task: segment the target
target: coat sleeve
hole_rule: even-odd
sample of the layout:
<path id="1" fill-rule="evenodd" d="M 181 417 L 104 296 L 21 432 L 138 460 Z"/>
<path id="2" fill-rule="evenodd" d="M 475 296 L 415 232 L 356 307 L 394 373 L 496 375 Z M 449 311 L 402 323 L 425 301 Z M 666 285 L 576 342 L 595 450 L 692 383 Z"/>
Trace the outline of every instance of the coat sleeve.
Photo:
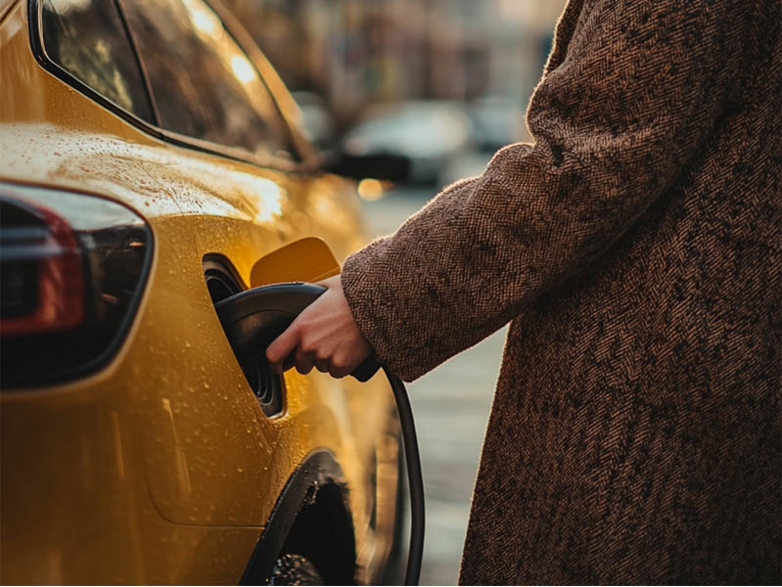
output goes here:
<path id="1" fill-rule="evenodd" d="M 535 143 L 510 145 L 496 154 L 482 175 L 449 186 L 391 236 L 378 239 L 346 260 L 343 271 L 343 290 L 359 327 L 373 346 L 380 361 L 405 380 L 415 379 L 451 356 L 483 339 L 520 313 L 535 298 L 577 272 L 608 250 L 681 175 L 730 109 L 741 67 L 742 36 L 748 34 L 746 13 L 752 2 L 723 0 L 684 2 L 676 0 L 636 1 L 586 0 L 571 2 L 559 23 L 556 42 L 545 74 L 530 103 L 526 119 Z"/>

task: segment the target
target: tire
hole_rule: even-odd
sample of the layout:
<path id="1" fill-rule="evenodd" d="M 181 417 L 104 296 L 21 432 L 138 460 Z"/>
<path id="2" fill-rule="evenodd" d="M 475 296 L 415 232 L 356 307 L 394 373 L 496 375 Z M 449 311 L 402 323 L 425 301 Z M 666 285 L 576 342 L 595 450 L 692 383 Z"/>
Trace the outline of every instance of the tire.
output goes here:
<path id="1" fill-rule="evenodd" d="M 326 585 L 325 581 L 312 561 L 308 558 L 302 555 L 290 553 L 282 553 L 276 562 L 272 574 L 269 581 L 269 585 Z"/>

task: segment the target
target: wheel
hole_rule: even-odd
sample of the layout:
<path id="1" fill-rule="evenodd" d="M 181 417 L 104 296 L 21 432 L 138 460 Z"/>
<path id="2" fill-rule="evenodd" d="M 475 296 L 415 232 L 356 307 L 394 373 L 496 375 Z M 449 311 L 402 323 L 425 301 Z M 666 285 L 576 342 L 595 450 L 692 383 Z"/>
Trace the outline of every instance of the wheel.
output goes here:
<path id="1" fill-rule="evenodd" d="M 269 585 L 325 585 L 325 581 L 312 561 L 306 557 L 302 555 L 290 553 L 282 553 L 276 562 L 272 574 L 269 581 Z"/>

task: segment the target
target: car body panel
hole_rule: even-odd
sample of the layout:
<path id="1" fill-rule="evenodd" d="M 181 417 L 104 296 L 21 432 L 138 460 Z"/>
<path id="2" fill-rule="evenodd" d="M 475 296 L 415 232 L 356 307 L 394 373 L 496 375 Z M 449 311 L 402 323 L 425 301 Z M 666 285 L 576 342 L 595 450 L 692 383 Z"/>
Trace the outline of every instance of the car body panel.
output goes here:
<path id="1" fill-rule="evenodd" d="M 204 281 L 203 258 L 208 254 L 227 258 L 245 287 L 250 281 L 251 270 L 259 258 L 298 238 L 314 235 L 329 243 L 340 260 L 363 242 L 353 185 L 337 176 L 275 170 L 172 144 L 145 132 L 84 96 L 36 63 L 29 43 L 26 2 L 12 7 L 0 26 L 0 151 L 0 180 L 95 194 L 127 204 L 146 220 L 154 235 L 154 258 L 137 316 L 118 354 L 104 369 L 85 378 L 51 387 L 3 391 L 0 400 L 2 447 L 2 582 L 7 583 L 220 583 L 238 581 L 279 494 L 295 468 L 311 451 L 326 447 L 336 455 L 347 480 L 358 549 L 358 562 L 368 573 L 379 563 L 378 553 L 389 548 L 388 539 L 369 527 L 375 495 L 367 487 L 368 463 L 374 463 L 377 452 L 396 433 L 388 427 L 391 393 L 377 378 L 368 385 L 333 380 L 324 374 L 285 375 L 285 408 L 281 417 L 266 418 L 246 381 L 220 325 Z M 380 501 L 394 499 L 395 492 L 382 487 Z"/>

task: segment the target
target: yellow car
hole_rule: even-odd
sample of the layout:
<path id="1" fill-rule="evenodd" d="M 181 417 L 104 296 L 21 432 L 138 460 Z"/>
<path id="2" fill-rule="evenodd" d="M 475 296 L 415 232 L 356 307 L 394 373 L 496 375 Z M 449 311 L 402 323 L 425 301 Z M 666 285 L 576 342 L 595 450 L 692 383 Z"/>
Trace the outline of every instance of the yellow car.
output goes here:
<path id="1" fill-rule="evenodd" d="M 313 281 L 339 271 L 326 246 L 340 260 L 363 243 L 354 182 L 319 169 L 319 160 L 298 129 L 297 109 L 278 76 L 230 13 L 214 0 L 0 0 L 0 218 L 2 389 L 0 393 L 1 471 L 0 579 L 2 583 L 133 584 L 272 582 L 322 580 L 328 583 L 373 583 L 393 579 L 401 514 L 399 480 L 400 441 L 392 394 L 381 377 L 364 384 L 320 374 L 272 376 L 262 360 L 240 367 L 213 306 L 219 301 L 253 285 L 294 280 Z"/>

